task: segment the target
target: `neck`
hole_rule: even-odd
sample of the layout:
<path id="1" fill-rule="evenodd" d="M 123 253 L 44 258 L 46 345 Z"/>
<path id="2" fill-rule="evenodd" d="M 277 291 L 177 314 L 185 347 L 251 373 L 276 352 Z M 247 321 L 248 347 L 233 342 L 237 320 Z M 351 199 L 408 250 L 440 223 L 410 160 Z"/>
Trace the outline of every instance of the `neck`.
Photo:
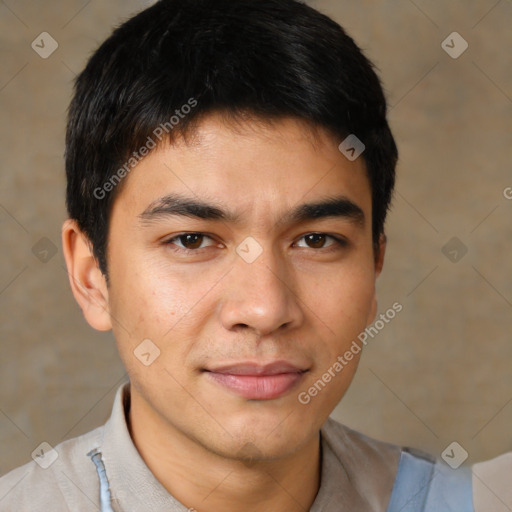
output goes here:
<path id="1" fill-rule="evenodd" d="M 303 512 L 310 509 L 314 501 L 320 485 L 320 438 L 318 432 L 297 451 L 288 457 L 276 460 L 255 461 L 249 462 L 233 458 L 222 457 L 196 442 L 155 413 L 136 393 L 132 393 L 128 424 L 133 441 L 142 458 L 155 477 L 176 500 L 198 512 L 232 512 L 242 510 L 249 512 L 262 512 L 270 510 L 285 510 L 289 512 Z"/>

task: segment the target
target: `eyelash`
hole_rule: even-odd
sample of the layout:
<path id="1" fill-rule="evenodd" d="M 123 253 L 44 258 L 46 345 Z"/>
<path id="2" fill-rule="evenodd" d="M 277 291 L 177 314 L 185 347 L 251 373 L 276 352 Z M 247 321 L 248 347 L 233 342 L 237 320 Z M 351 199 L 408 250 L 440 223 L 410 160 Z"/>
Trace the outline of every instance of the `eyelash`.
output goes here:
<path id="1" fill-rule="evenodd" d="M 170 246 L 175 246 L 171 249 L 176 252 L 180 252 L 186 254 L 199 254 L 210 246 L 196 249 L 190 249 L 183 247 L 176 246 L 174 242 L 187 235 L 200 235 L 213 241 L 213 237 L 201 232 L 184 232 L 173 237 L 165 241 L 163 245 Z M 311 249 L 316 252 L 322 251 L 325 253 L 335 250 L 339 250 L 348 246 L 348 242 L 344 239 L 337 236 L 321 232 L 311 232 L 303 235 L 298 239 L 301 240 L 310 235 L 323 235 L 327 238 L 334 239 L 335 244 L 324 248 L 324 247 L 317 249 L 309 247 L 303 247 L 301 248 Z"/>

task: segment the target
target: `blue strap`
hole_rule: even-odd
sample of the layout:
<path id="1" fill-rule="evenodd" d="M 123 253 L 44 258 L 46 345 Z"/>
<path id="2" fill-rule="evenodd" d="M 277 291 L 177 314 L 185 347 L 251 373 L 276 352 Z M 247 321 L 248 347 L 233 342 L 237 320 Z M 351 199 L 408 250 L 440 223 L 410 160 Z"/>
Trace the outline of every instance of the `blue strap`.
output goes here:
<path id="1" fill-rule="evenodd" d="M 471 467 L 461 467 L 455 470 L 442 461 L 438 461 L 435 466 L 434 473 L 426 503 L 425 512 L 434 512 L 438 511 L 455 512 L 474 512 L 473 502 L 472 475 Z"/>
<path id="2" fill-rule="evenodd" d="M 398 468 L 387 512 L 424 512 L 429 487 L 433 477 L 434 471 L 434 465 L 433 461 L 422 457 L 415 456 L 407 451 L 402 450 Z"/>
<path id="3" fill-rule="evenodd" d="M 470 468 L 461 468 L 454 470 L 441 461 L 437 461 L 425 453 L 404 449 L 401 454 L 398 469 L 387 512 L 474 512 L 472 500 L 472 477 Z"/>
<path id="4" fill-rule="evenodd" d="M 101 457 L 101 453 L 96 448 L 87 454 L 91 459 L 95 465 L 98 475 L 100 483 L 100 512 L 114 512 L 111 506 L 111 498 L 108 480 L 106 474 L 106 470 L 103 462 Z"/>

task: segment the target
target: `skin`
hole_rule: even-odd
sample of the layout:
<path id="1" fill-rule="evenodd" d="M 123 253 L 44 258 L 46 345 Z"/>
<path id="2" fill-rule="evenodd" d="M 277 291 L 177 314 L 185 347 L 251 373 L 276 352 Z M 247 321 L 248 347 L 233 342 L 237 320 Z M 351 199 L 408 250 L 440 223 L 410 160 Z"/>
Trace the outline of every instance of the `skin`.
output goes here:
<path id="1" fill-rule="evenodd" d="M 371 192 L 362 157 L 351 162 L 338 151 L 339 141 L 324 130 L 293 119 L 281 119 L 271 124 L 247 119 L 235 125 L 213 114 L 200 122 L 192 140 L 177 139 L 154 150 L 127 175 L 112 208 L 108 249 L 109 286 L 99 270 L 87 240 L 72 219 L 63 225 L 63 246 L 73 292 L 89 324 L 99 330 L 113 329 L 120 355 L 131 379 L 130 431 L 138 451 L 157 479 L 182 503 L 199 511 L 302 511 L 310 508 L 319 489 L 320 459 L 319 430 L 346 391 L 356 371 L 360 353 L 305 406 L 297 397 L 319 379 L 376 316 L 375 280 L 381 271 L 386 241 L 382 235 L 378 253 L 374 254 L 371 227 Z M 204 369 L 238 361 L 265 363 L 285 359 L 306 370 L 298 384 L 277 399 L 249 400 L 216 383 Z M 237 222 L 168 215 L 141 217 L 161 197 L 172 192 L 209 202 L 239 215 Z M 363 210 L 364 222 L 340 215 L 291 223 L 279 220 L 299 204 L 318 201 L 342 195 Z M 149 339 L 160 349 L 160 356 L 146 367 L 133 353 L 143 339 Z M 235 250 L 248 237 L 254 237 L 263 251 L 255 261 L 249 264 Z M 208 234 L 191 242 L 174 237 L 190 232 Z M 310 239 L 309 233 L 325 233 L 329 236 Z M 340 246 L 331 235 L 347 242 Z"/>

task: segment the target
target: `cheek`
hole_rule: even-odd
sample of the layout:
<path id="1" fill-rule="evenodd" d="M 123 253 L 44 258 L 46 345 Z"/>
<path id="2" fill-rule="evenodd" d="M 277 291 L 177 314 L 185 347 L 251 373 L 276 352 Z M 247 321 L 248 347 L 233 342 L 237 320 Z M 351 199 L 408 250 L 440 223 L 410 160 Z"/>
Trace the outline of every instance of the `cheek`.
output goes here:
<path id="1" fill-rule="evenodd" d="M 368 269 L 363 269 L 344 273 L 340 272 L 331 276 L 324 287 L 320 286 L 316 288 L 315 297 L 316 301 L 311 309 L 314 313 L 311 316 L 315 324 L 315 334 L 320 334 L 315 356 L 316 366 L 312 377 L 314 381 L 330 370 L 336 375 L 324 396 L 324 400 L 331 405 L 337 403 L 348 387 L 356 371 L 361 354 L 359 336 L 367 326 L 368 319 L 371 314 L 374 298 L 374 281 Z M 348 359 L 337 360 L 348 352 Z"/>
<path id="2" fill-rule="evenodd" d="M 349 272 L 333 274 L 323 283 L 318 281 L 312 301 L 311 314 L 315 327 L 315 334 L 320 335 L 316 341 L 315 358 L 315 365 L 312 373 L 300 391 L 299 402 L 302 404 L 307 403 L 313 413 L 321 416 L 330 412 L 344 395 L 351 383 L 358 366 L 362 351 L 361 344 L 357 337 L 365 330 L 374 300 L 374 281 L 370 270 L 362 269 Z"/>
<path id="3" fill-rule="evenodd" d="M 138 265 L 134 260 L 129 268 L 125 266 L 112 276 L 111 282 L 112 290 L 110 304 L 112 313 L 121 318 L 130 326 L 130 332 L 134 330 L 149 329 L 153 335 L 162 335 L 166 332 L 160 332 L 161 329 L 169 330 L 179 318 L 183 317 L 190 310 L 193 299 L 191 287 L 183 285 L 178 277 L 169 272 L 164 272 L 146 263 Z"/>
<path id="4" fill-rule="evenodd" d="M 375 283 L 372 268 L 364 267 L 353 267 L 349 269 L 340 269 L 333 271 L 312 283 L 308 283 L 307 304 L 313 314 L 326 323 L 334 333 L 339 334 L 352 329 L 364 329 L 373 306 L 375 295 Z"/>
<path id="5" fill-rule="evenodd" d="M 128 369 L 140 369 L 138 363 L 134 358 L 134 352 L 142 341 L 148 339 L 160 350 L 159 363 L 174 367 L 181 367 L 189 352 L 201 337 L 202 327 L 211 312 L 211 308 L 205 294 L 211 286 L 202 286 L 201 281 L 182 274 L 160 265 L 147 265 L 143 271 L 134 270 L 130 273 L 118 271 L 111 276 L 110 310 L 114 321 L 114 333 L 122 359 Z M 130 274 L 129 279 L 122 277 Z"/>

